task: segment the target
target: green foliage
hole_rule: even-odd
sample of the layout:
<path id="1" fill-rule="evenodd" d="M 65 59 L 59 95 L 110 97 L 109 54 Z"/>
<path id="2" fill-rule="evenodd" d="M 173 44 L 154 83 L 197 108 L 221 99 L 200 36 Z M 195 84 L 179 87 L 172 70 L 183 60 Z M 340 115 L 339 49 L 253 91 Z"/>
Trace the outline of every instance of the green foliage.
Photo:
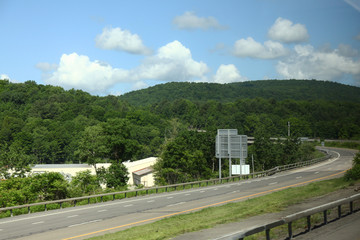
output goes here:
<path id="1" fill-rule="evenodd" d="M 333 101 L 360 102 L 360 88 L 354 87 L 333 82 L 311 80 L 264 80 L 258 81 L 239 82 L 226 84 L 206 83 L 173 82 L 164 84 L 160 84 L 149 88 L 131 92 L 120 96 L 120 99 L 124 100 L 134 105 L 141 106 L 162 103 L 168 101 L 172 102 L 181 99 L 186 99 L 192 102 L 205 102 L 210 100 L 224 103 L 229 102 L 233 102 L 239 99 L 254 99 L 260 97 L 274 101 L 282 101 L 287 99 L 302 100 L 312 100 L 316 99 L 320 100 Z"/>
<path id="2" fill-rule="evenodd" d="M 171 141 L 167 143 L 159 161 L 155 166 L 156 176 L 156 181 L 161 184 L 170 184 L 198 180 L 203 179 L 207 179 L 211 177 L 214 169 L 212 169 L 215 160 L 214 146 L 214 139 L 211 134 L 207 133 L 186 130 L 182 132 Z"/>
<path id="3" fill-rule="evenodd" d="M 101 189 L 99 182 L 96 176 L 91 174 L 91 170 L 85 170 L 87 171 L 78 172 L 75 177 L 72 178 L 72 180 L 70 184 L 70 188 L 71 196 L 74 197 L 85 195 L 95 194 L 95 193 Z"/>
<path id="4" fill-rule="evenodd" d="M 352 181 L 360 179 L 360 153 L 357 153 L 354 159 L 353 160 L 353 164 L 352 168 L 345 173 L 345 179 L 348 181 Z"/>
<path id="5" fill-rule="evenodd" d="M 127 169 L 124 164 L 120 163 L 112 163 L 110 167 L 107 170 L 105 176 L 106 182 L 106 186 L 109 188 L 119 189 L 122 188 L 127 185 L 128 179 L 128 173 Z"/>
<path id="6" fill-rule="evenodd" d="M 63 199 L 69 197 L 68 188 L 68 183 L 60 173 L 49 172 L 49 173 L 40 174 L 22 178 L 16 177 L 12 177 L 6 180 L 0 181 L 0 207 L 5 207 L 25 204 L 39 201 Z"/>

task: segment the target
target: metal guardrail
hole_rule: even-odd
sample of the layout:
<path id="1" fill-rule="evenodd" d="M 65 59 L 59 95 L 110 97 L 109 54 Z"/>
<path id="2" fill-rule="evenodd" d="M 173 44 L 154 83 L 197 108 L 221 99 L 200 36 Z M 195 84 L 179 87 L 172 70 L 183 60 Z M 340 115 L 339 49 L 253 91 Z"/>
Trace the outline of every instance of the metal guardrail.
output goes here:
<path id="1" fill-rule="evenodd" d="M 332 209 L 337 208 L 337 220 L 347 215 L 355 212 L 360 210 L 360 205 L 358 209 L 354 209 L 354 201 L 360 201 L 360 194 L 357 194 L 350 197 L 341 199 L 336 201 L 319 206 L 302 211 L 285 217 L 279 220 L 273 221 L 268 223 L 261 226 L 257 226 L 246 230 L 229 235 L 219 239 L 228 240 L 242 240 L 246 237 L 259 233 L 264 232 L 267 240 L 270 240 L 270 231 L 274 228 L 286 224 L 288 225 L 287 231 L 288 235 L 287 239 L 291 239 L 294 237 L 293 232 L 293 222 L 303 218 L 306 218 L 307 225 L 306 232 L 309 232 L 313 229 L 311 223 L 311 216 L 318 213 L 323 213 L 323 221 L 322 225 L 325 225 L 329 223 L 328 216 L 328 210 Z M 342 214 L 342 206 L 349 203 L 349 210 L 347 214 Z"/>
<path id="2" fill-rule="evenodd" d="M 150 188 L 146 188 L 116 192 L 78 197 L 42 202 L 21 205 L 2 208 L 0 208 L 0 213 L 10 211 L 10 217 L 14 216 L 14 210 L 19 209 L 26 209 L 29 214 L 31 213 L 31 208 L 38 206 L 44 206 L 44 211 L 47 211 L 50 204 L 58 204 L 60 209 L 63 208 L 63 203 L 68 203 L 75 207 L 78 203 L 82 201 L 87 200 L 89 205 L 91 203 L 91 199 L 95 198 L 96 200 L 100 198 L 100 202 L 104 202 L 104 197 L 112 196 L 112 200 L 115 200 L 117 196 L 121 195 L 123 199 L 124 198 L 141 195 L 145 195 L 162 192 L 168 192 L 174 190 L 184 189 L 187 187 L 193 188 L 194 187 L 208 186 L 210 184 L 219 184 L 237 181 L 240 181 L 241 179 L 258 178 L 267 176 L 275 174 L 275 173 L 292 169 L 306 166 L 327 160 L 331 157 L 327 152 L 327 156 L 307 161 L 286 165 L 276 167 L 266 171 L 258 172 L 253 173 L 245 175 L 228 177 L 219 179 L 214 179 L 175 184 L 163 186 L 159 186 Z"/>

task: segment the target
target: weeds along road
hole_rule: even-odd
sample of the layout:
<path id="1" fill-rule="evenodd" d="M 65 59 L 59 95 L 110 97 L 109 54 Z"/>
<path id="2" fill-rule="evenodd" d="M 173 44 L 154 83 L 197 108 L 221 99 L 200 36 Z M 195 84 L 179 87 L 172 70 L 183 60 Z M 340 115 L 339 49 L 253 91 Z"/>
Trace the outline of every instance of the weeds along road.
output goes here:
<path id="1" fill-rule="evenodd" d="M 332 158 L 322 163 L 305 168 L 298 169 L 277 174 L 268 177 L 200 188 L 143 196 L 96 204 L 56 210 L 12 217 L 0 220 L 0 239 L 32 239 L 36 240 L 47 239 L 85 239 L 94 236 L 122 230 L 137 225 L 152 222 L 167 217 L 199 210 L 208 207 L 215 206 L 259 196 L 291 187 L 300 186 L 312 182 L 341 176 L 345 170 L 351 167 L 355 151 L 340 149 L 329 149 Z"/>

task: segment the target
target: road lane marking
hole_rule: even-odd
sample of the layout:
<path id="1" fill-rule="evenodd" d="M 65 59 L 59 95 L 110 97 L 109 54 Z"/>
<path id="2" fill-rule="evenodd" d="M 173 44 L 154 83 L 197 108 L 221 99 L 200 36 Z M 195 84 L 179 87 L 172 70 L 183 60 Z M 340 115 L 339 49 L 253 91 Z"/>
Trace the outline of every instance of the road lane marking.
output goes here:
<path id="1" fill-rule="evenodd" d="M 270 185 L 274 185 L 278 183 L 279 182 L 273 182 L 268 184 L 270 187 Z"/>
<path id="2" fill-rule="evenodd" d="M 318 171 L 314 173 L 316 174 L 320 173 L 318 172 Z"/>
<path id="3" fill-rule="evenodd" d="M 200 192 L 200 193 L 204 193 L 206 191 L 203 190 L 201 191 Z"/>
<path id="4" fill-rule="evenodd" d="M 303 176 L 300 176 L 296 177 L 296 179 L 301 179 L 302 177 Z"/>
<path id="5" fill-rule="evenodd" d="M 171 196 L 169 197 L 166 198 L 168 199 L 172 199 L 174 197 Z"/>
<path id="6" fill-rule="evenodd" d="M 41 221 L 32 223 L 34 225 L 40 224 L 44 223 L 44 221 Z"/>
<path id="7" fill-rule="evenodd" d="M 184 195 L 187 196 L 192 195 L 188 193 L 186 194 Z"/>
<path id="8" fill-rule="evenodd" d="M 67 216 L 67 218 L 71 218 L 79 216 L 80 215 L 70 215 L 72 216 Z"/>
<path id="9" fill-rule="evenodd" d="M 130 205 L 125 205 L 123 206 L 124 208 L 133 206 L 133 204 L 128 204 Z"/>
<path id="10" fill-rule="evenodd" d="M 150 201 L 146 201 L 149 203 L 156 201 L 154 200 L 148 200 Z"/>
<path id="11" fill-rule="evenodd" d="M 102 212 L 106 212 L 108 210 L 104 209 L 103 210 L 99 210 L 97 211 L 98 213 Z"/>
<path id="12" fill-rule="evenodd" d="M 98 222 L 103 220 L 101 219 L 96 219 L 98 220 L 94 220 L 81 223 L 67 226 L 70 227 L 68 228 L 75 227 L 91 223 L 93 223 Z"/>
<path id="13" fill-rule="evenodd" d="M 180 205 L 185 203 L 187 202 L 181 202 L 177 203 L 168 205 L 166 206 L 169 207 Z"/>
<path id="14" fill-rule="evenodd" d="M 96 231 L 79 235 L 63 239 L 63 240 L 67 240 L 79 238 L 84 237 L 91 235 L 125 227 L 132 226 L 137 224 L 144 223 L 169 217 L 182 214 L 187 213 L 194 211 L 199 210 L 206 208 L 220 205 L 245 199 L 252 197 L 255 197 L 282 190 L 286 189 L 303 185 L 309 183 L 326 179 L 345 173 L 348 170 L 345 170 L 340 172 L 326 176 L 306 181 L 286 186 L 278 188 L 271 189 L 266 191 L 256 193 L 245 196 L 224 201 L 211 204 L 198 207 L 178 212 L 164 215 L 152 218 L 142 220 L 122 225 L 109 228 Z"/>

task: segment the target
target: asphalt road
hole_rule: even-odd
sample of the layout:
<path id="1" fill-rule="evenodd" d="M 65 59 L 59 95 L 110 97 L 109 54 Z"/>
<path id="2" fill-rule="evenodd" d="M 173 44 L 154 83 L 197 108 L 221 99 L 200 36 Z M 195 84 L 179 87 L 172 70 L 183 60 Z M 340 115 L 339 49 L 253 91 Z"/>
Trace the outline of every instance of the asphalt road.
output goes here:
<path id="1" fill-rule="evenodd" d="M 137 225 L 147 223 L 171 216 L 198 210 L 208 207 L 224 204 L 230 202 L 245 200 L 249 198 L 264 195 L 276 191 L 291 187 L 303 185 L 315 181 L 336 177 L 341 175 L 343 171 L 351 167 L 354 152 L 348 150 L 334 149 L 330 151 L 333 157 L 325 162 L 309 167 L 281 173 L 268 177 L 207 187 L 153 195 L 143 196 L 128 199 L 118 200 L 110 202 L 51 211 L 13 217 L 0 220 L 0 240 L 5 239 L 25 239 L 29 240 L 34 239 L 38 240 L 45 239 L 83 239 L 98 235 L 121 230 Z"/>

